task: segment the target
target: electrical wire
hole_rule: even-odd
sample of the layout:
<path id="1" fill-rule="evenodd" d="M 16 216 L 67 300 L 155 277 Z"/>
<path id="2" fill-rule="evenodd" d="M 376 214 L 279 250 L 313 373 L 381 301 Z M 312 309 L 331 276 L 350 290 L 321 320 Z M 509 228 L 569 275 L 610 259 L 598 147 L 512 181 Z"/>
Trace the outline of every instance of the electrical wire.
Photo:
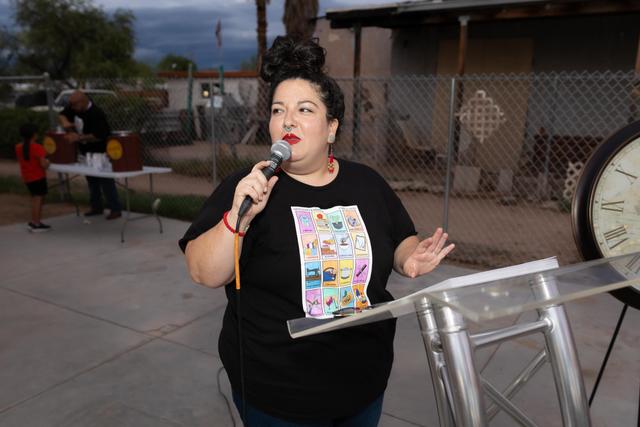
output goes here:
<path id="1" fill-rule="evenodd" d="M 228 411 L 228 412 L 233 424 L 233 427 L 236 427 L 236 421 L 234 416 L 233 415 L 233 411 L 229 399 L 224 393 L 222 390 L 220 380 L 220 374 L 226 369 L 222 366 L 218 369 L 217 374 L 217 385 L 219 394 L 222 396 L 225 401 Z"/>
<path id="2" fill-rule="evenodd" d="M 236 230 L 234 234 L 234 263 L 235 277 L 236 291 L 240 291 L 240 279 L 239 256 L 239 237 L 238 228 L 240 219 L 238 219 L 238 223 L 236 226 Z"/>
<path id="3" fill-rule="evenodd" d="M 236 288 L 236 302 L 238 331 L 238 335 L 240 366 L 241 406 L 240 411 L 243 422 L 248 426 L 246 419 L 245 381 L 244 368 L 243 342 L 242 327 L 243 322 L 242 319 L 241 300 L 240 295 L 240 271 L 239 260 L 240 256 L 239 245 L 239 232 L 241 217 L 238 216 L 235 228 L 234 237 L 234 264 Z"/>

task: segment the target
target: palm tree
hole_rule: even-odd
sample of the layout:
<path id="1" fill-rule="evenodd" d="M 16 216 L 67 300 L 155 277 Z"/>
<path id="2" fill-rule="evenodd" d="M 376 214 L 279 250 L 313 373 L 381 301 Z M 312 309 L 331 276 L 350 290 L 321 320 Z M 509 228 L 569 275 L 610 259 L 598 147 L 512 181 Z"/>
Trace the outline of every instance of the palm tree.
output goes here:
<path id="1" fill-rule="evenodd" d="M 313 34 L 315 28 L 314 19 L 317 15 L 319 8 L 319 4 L 318 0 L 285 0 L 283 20 L 287 34 L 302 38 L 310 38 Z M 271 0 L 255 0 L 257 15 L 257 32 L 258 52 L 256 64 L 258 72 L 267 49 L 267 29 L 266 10 Z M 268 135 L 267 96 L 268 89 L 264 83 L 260 79 L 259 86 L 257 112 L 256 116 L 259 124 L 259 128 L 256 136 L 257 142 L 261 141 L 271 143 L 270 139 Z"/>
<path id="2" fill-rule="evenodd" d="M 255 118 L 256 130 L 254 134 L 254 143 L 270 143 L 270 138 L 268 132 L 268 119 L 267 114 L 268 108 L 267 103 L 268 89 L 265 83 L 262 79 L 258 79 L 258 96 L 255 114 Z M 257 15 L 257 37 L 258 47 L 256 64 L 256 68 L 259 73 L 263 58 L 267 50 L 267 30 L 266 9 L 271 0 L 255 0 Z"/>
<path id="3" fill-rule="evenodd" d="M 270 0 L 255 0 L 257 12 L 257 34 L 258 50 L 257 67 L 259 71 L 262 61 L 263 57 L 267 50 L 267 29 L 266 10 L 267 6 L 270 2 Z"/>
<path id="4" fill-rule="evenodd" d="M 319 4 L 318 0 L 285 0 L 283 20 L 287 34 L 303 39 L 307 39 L 312 37 L 315 28 L 315 24 L 314 20 L 318 14 Z"/>

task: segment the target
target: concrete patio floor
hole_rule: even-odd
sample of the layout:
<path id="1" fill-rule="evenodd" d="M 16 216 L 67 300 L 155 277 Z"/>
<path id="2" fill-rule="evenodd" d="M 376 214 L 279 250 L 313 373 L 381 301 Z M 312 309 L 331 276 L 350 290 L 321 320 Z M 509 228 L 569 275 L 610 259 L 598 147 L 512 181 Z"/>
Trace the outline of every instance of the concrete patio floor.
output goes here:
<path id="1" fill-rule="evenodd" d="M 224 398 L 218 393 L 217 371 L 221 365 L 217 351 L 217 338 L 226 301 L 223 292 L 192 285 L 176 242 L 189 224 L 163 218 L 164 233 L 159 235 L 157 223 L 151 219 L 128 224 L 125 244 L 120 243 L 119 233 L 122 222 L 97 219 L 88 224 L 73 215 L 49 219 L 54 231 L 43 234 L 29 234 L 23 224 L 0 227 L 0 426 L 24 427 L 51 426 L 79 427 L 90 426 L 233 426 Z M 438 426 L 431 384 L 417 322 L 413 315 L 399 319 L 396 341 L 396 360 L 385 399 L 381 427 Z M 592 408 L 593 426 L 633 426 L 637 423 L 640 373 L 640 311 L 629 310 Z M 623 304 L 606 294 L 567 304 L 588 393 L 591 388 Z M 484 367 L 483 376 L 502 389 L 542 347 L 542 338 L 534 336 L 503 344 L 494 355 L 492 348 L 477 352 L 477 366 Z M 513 400 L 541 426 L 562 426 L 551 369 L 547 364 Z M 415 281 L 393 276 L 388 288 L 397 297 L 450 277 L 472 271 L 444 265 L 428 276 Z M 511 426 L 516 424 L 502 413 L 493 420 L 491 426 Z M 229 397 L 230 389 L 224 372 L 219 378 L 222 392 Z M 515 319 L 502 319 L 501 324 L 513 323 Z M 534 317 L 531 312 L 519 320 Z"/>

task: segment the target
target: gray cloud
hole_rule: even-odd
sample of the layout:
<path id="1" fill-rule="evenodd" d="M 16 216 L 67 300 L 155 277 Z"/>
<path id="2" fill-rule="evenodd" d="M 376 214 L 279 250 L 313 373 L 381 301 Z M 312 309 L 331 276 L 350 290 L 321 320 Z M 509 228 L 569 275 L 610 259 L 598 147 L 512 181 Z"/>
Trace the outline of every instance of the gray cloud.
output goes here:
<path id="1" fill-rule="evenodd" d="M 1 0 L 0 1 L 0 26 L 6 26 L 11 27 L 13 24 L 13 12 L 12 10 L 7 3 Z"/>
<path id="2" fill-rule="evenodd" d="M 149 63 L 156 63 L 166 54 L 171 53 L 192 58 L 200 69 L 216 67 L 222 62 L 227 70 L 237 70 L 241 62 L 249 59 L 257 51 L 256 18 L 255 2 L 250 0 L 94 0 L 94 4 L 99 5 L 108 12 L 112 12 L 117 8 L 131 9 L 136 17 L 135 27 L 136 41 L 136 58 Z M 268 36 L 268 44 L 278 35 L 285 34 L 282 20 L 284 0 L 272 0 L 267 8 Z M 344 8 L 389 2 L 387 0 L 320 0 L 320 15 L 324 14 L 327 9 Z M 0 25 L 12 25 L 12 11 L 8 4 L 10 0 L 0 0 Z M 217 49 L 214 31 L 218 18 L 222 23 L 223 52 Z"/>
<path id="3" fill-rule="evenodd" d="M 219 65 L 221 60 L 220 53 L 216 48 L 214 31 L 217 19 L 221 19 L 223 44 L 222 61 L 227 70 L 237 70 L 241 62 L 249 58 L 257 52 L 256 17 L 255 2 L 251 0 L 202 1 L 198 0 L 188 0 L 185 6 L 175 7 L 140 7 L 141 4 L 152 4 L 146 0 L 130 6 L 136 14 L 137 58 L 152 62 L 159 60 L 164 54 L 172 53 L 190 57 L 203 69 Z M 284 0 L 272 0 L 267 9 L 268 33 L 268 45 L 278 35 L 284 34 L 284 26 L 282 20 Z M 387 2 L 387 0 L 320 0 L 320 14 L 324 14 L 327 9 L 344 8 Z M 175 0 L 162 0 L 161 3 L 175 3 Z M 108 2 L 104 0 L 99 2 L 107 7 Z"/>
<path id="4" fill-rule="evenodd" d="M 159 60 L 164 54 L 172 53 L 190 57 L 202 68 L 210 68 L 223 62 L 226 69 L 237 69 L 242 61 L 248 59 L 255 54 L 257 45 L 255 5 L 251 2 L 230 3 L 228 7 L 213 8 L 185 7 L 175 7 L 170 9 L 152 8 L 137 9 L 133 11 L 136 17 L 136 41 L 139 48 L 136 55 L 139 59 L 151 62 Z M 281 20 L 282 11 L 274 7 L 268 9 L 269 39 L 285 32 Z M 216 47 L 215 28 L 218 18 L 222 24 L 222 52 Z M 150 52 L 157 52 L 161 55 L 155 55 Z"/>

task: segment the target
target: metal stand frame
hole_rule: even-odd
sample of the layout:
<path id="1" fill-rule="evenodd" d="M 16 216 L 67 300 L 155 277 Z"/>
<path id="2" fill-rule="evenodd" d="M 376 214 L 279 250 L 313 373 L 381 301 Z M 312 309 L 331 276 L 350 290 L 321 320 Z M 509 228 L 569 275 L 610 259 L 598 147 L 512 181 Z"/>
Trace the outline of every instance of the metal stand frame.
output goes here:
<path id="1" fill-rule="evenodd" d="M 535 423 L 513 404 L 510 400 L 542 366 L 545 361 L 550 362 L 555 382 L 564 426 L 591 426 L 587 398 L 573 337 L 563 305 L 551 305 L 538 309 L 538 317 L 536 321 L 473 335 L 469 334 L 463 317 L 447 306 L 435 304 L 424 298 L 415 305 L 432 378 L 441 427 L 477 427 L 484 426 L 502 409 L 514 419 L 518 425 L 536 427 Z M 544 333 L 546 351 L 537 354 L 507 388 L 502 393 L 480 376 L 474 365 L 473 352 L 477 348 L 528 335 L 534 333 Z M 546 300 L 558 295 L 555 279 L 545 279 L 540 274 L 531 285 L 533 295 L 537 298 Z M 485 412 L 484 393 L 494 402 Z"/>
<path id="2" fill-rule="evenodd" d="M 595 383 L 588 401 L 589 407 L 591 407 L 601 380 L 605 370 L 611 353 L 616 341 L 627 310 L 629 306 L 628 304 L 624 304 L 609 344 L 604 358 L 598 373 Z M 637 421 L 637 425 L 640 426 L 640 396 L 639 394 L 638 408 Z"/>
<path id="3" fill-rule="evenodd" d="M 143 219 L 151 216 L 155 217 L 159 225 L 159 232 L 163 234 L 163 228 L 161 220 L 157 212 L 160 205 L 161 199 L 155 197 L 153 187 L 153 174 L 149 174 L 149 191 L 153 201 L 151 205 L 151 214 L 143 214 L 132 217 L 131 215 L 130 200 L 130 190 L 128 184 L 128 178 L 124 177 L 124 186 L 116 180 L 115 183 L 125 189 L 125 198 L 126 212 L 121 230 L 121 243 L 124 243 L 124 234 L 128 222 Z"/>
<path id="4" fill-rule="evenodd" d="M 116 185 L 125 189 L 125 210 L 124 221 L 122 225 L 120 235 L 122 244 L 125 241 L 124 236 L 125 230 L 128 222 L 146 218 L 152 216 L 157 220 L 159 227 L 159 232 L 163 234 L 163 227 L 160 216 L 158 214 L 158 209 L 161 202 L 161 198 L 155 198 L 153 183 L 153 174 L 149 173 L 149 191 L 151 195 L 152 202 L 151 207 L 151 214 L 142 214 L 131 217 L 130 192 L 134 191 L 129 188 L 127 176 L 124 179 L 124 184 L 120 183 L 117 179 L 114 179 Z M 69 176 L 69 173 L 58 173 L 59 182 L 55 185 L 50 187 L 60 186 L 62 199 L 74 204 L 76 212 L 76 216 L 80 216 L 78 203 L 73 199 L 70 187 L 70 181 L 81 175 L 75 175 Z"/>
<path id="5" fill-rule="evenodd" d="M 603 375 L 609 359 L 611 352 L 616 341 L 618 335 L 627 310 L 629 305 L 625 304 L 624 305 L 618 320 L 604 358 L 600 368 L 591 394 L 589 398 L 589 406 L 591 407 L 593 401 L 595 397 L 600 382 Z M 640 427 L 640 404 L 639 407 L 638 420 L 638 424 Z"/>

